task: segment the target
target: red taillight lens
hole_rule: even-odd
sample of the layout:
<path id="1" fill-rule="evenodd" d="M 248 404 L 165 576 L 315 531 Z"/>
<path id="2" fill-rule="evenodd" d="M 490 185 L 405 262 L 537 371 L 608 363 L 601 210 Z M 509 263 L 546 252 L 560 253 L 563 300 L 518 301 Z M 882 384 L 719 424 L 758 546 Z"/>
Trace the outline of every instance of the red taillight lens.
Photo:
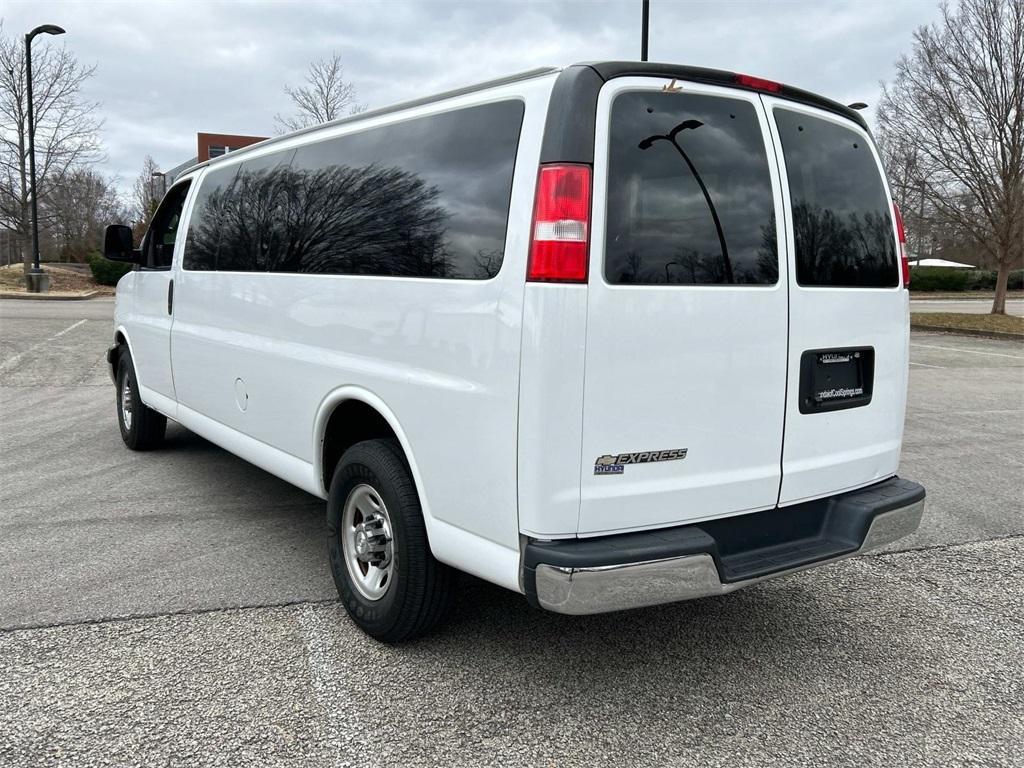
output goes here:
<path id="1" fill-rule="evenodd" d="M 906 246 L 906 239 L 904 225 L 901 213 L 899 207 L 894 202 L 893 207 L 899 246 L 902 275 L 902 278 L 904 287 L 909 287 L 911 281 L 909 261 Z"/>
<path id="2" fill-rule="evenodd" d="M 591 169 L 585 165 L 554 164 L 541 166 L 539 173 L 534 211 L 531 247 L 526 280 L 556 282 L 586 282 L 590 215 Z"/>
<path id="3" fill-rule="evenodd" d="M 757 90 L 771 92 L 775 93 L 781 91 L 782 84 L 777 82 L 765 79 L 742 74 L 737 74 L 734 81 L 739 85 Z"/>

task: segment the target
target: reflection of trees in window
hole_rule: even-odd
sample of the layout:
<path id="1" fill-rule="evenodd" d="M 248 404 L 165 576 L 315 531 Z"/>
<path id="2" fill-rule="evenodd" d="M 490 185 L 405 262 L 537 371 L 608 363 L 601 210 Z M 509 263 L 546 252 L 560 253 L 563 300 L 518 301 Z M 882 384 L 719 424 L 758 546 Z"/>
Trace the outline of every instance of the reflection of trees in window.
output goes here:
<path id="1" fill-rule="evenodd" d="M 478 251 L 474 259 L 475 268 L 472 276 L 476 279 L 488 279 L 497 274 L 500 269 L 503 259 L 503 253 L 501 250 L 489 249 L 483 249 Z"/>
<path id="2" fill-rule="evenodd" d="M 283 220 L 287 217 L 287 188 L 291 181 L 286 167 L 246 172 L 243 167 L 233 184 L 218 197 L 216 192 L 211 198 L 208 219 L 216 226 L 218 220 L 221 239 L 219 254 L 216 263 L 218 269 L 244 271 L 265 270 L 281 249 L 285 229 Z"/>
<path id="3" fill-rule="evenodd" d="M 757 274 L 761 275 L 765 283 L 777 283 L 779 270 L 778 265 L 778 239 L 775 213 L 771 212 L 768 223 L 761 227 L 762 242 L 757 252 L 756 266 Z"/>
<path id="4" fill-rule="evenodd" d="M 717 284 L 730 282 L 724 265 L 722 253 L 701 252 L 689 247 L 682 247 L 676 251 L 672 259 L 665 264 L 665 278 L 664 282 L 676 284 Z"/>
<path id="5" fill-rule="evenodd" d="M 807 284 L 830 285 L 871 285 L 886 286 L 894 284 L 895 248 L 892 235 L 892 222 L 887 213 L 872 212 L 862 213 L 853 212 L 844 217 L 833 210 L 800 201 L 793 208 L 794 228 L 799 283 Z"/>
<path id="6" fill-rule="evenodd" d="M 438 202 L 440 192 L 417 175 L 397 168 L 333 166 L 306 171 L 285 167 L 240 173 L 232 185 L 210 193 L 202 218 L 191 237 L 197 265 L 209 264 L 220 270 L 265 270 L 287 272 L 440 277 L 464 277 L 454 273 L 445 238 L 445 228 L 449 215 Z"/>
<path id="7" fill-rule="evenodd" d="M 185 248 L 184 267 L 190 270 L 213 270 L 217 268 L 217 259 L 220 236 L 220 226 L 218 221 L 214 219 L 214 209 L 211 204 L 216 200 L 217 204 L 216 209 L 219 216 L 221 212 L 222 189 L 212 186 L 212 174 L 204 180 L 193 206 L 193 212 L 190 218 L 188 237 Z"/>
<path id="8" fill-rule="evenodd" d="M 635 250 L 630 250 L 625 254 L 623 266 L 619 274 L 617 282 L 624 284 L 636 284 L 644 282 L 643 277 L 643 260 L 639 253 Z"/>
<path id="9" fill-rule="evenodd" d="M 707 285 L 730 284 L 720 252 L 701 251 L 685 246 L 676 249 L 670 258 L 662 261 L 643 258 L 637 250 L 630 250 L 622 257 L 617 275 L 609 274 L 609 279 L 618 284 L 640 284 Z M 764 243 L 757 253 L 757 261 L 750 266 L 745 259 L 733 265 L 733 276 L 736 284 L 770 284 L 776 282 L 778 277 L 777 246 L 774 237 L 774 223 L 762 227 L 763 233 L 773 232 L 771 241 L 766 233 Z"/>

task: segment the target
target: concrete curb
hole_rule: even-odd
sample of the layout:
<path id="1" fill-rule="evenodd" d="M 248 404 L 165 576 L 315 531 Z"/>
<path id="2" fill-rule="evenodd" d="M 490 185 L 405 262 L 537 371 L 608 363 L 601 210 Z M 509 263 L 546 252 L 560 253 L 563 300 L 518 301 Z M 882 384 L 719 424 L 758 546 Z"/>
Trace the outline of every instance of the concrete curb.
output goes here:
<path id="1" fill-rule="evenodd" d="M 73 301 L 90 299 L 100 295 L 98 291 L 92 290 L 73 295 L 38 294 L 18 292 L 0 292 L 0 299 L 24 300 L 37 301 Z"/>
<path id="2" fill-rule="evenodd" d="M 911 330 L 943 333 L 953 335 L 957 335 L 1024 342 L 1024 335 L 997 331 L 990 331 L 955 328 L 951 327 L 922 324 L 911 322 Z"/>

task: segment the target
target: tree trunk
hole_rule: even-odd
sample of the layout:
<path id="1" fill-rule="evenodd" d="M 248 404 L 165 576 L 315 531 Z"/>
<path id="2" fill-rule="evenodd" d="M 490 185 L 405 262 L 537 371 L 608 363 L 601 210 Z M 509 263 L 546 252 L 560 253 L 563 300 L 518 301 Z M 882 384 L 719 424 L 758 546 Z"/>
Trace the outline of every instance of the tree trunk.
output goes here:
<path id="1" fill-rule="evenodd" d="M 33 265 L 33 256 L 31 246 L 31 228 L 30 219 L 26 213 L 23 217 L 18 230 L 18 241 L 23 267 L 23 274 L 26 279 Z"/>
<path id="2" fill-rule="evenodd" d="M 1011 259 L 1004 254 L 1004 258 L 1000 259 L 998 268 L 994 300 L 991 314 L 1006 314 L 1005 308 L 1008 280 L 1011 269 Z"/>

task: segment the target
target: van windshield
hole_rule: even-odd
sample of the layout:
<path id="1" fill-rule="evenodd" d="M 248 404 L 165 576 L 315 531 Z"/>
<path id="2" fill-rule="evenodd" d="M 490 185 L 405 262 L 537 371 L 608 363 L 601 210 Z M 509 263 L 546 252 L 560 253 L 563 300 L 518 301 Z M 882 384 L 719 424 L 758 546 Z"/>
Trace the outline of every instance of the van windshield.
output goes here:
<path id="1" fill-rule="evenodd" d="M 783 149 L 792 205 L 798 284 L 806 286 L 868 287 L 890 287 L 898 285 L 899 277 L 893 222 L 878 165 L 867 141 L 859 134 L 833 121 L 777 107 L 774 114 Z"/>

